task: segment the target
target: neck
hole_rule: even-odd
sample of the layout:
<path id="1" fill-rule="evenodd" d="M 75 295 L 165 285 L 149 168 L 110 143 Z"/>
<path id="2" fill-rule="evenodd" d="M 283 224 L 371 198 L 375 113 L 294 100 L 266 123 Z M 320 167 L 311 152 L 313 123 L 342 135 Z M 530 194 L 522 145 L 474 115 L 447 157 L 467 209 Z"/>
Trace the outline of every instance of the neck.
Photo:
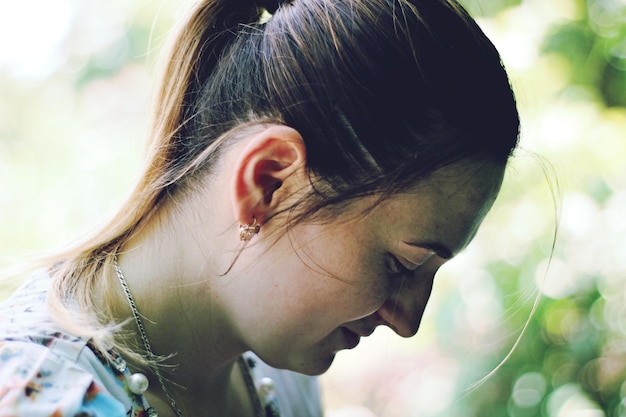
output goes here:
<path id="1" fill-rule="evenodd" d="M 230 364 L 246 350 L 232 331 L 227 314 L 208 284 L 212 279 L 208 277 L 192 279 L 197 284 L 189 284 L 187 280 L 179 279 L 184 273 L 177 272 L 176 264 L 162 265 L 157 261 L 142 262 L 139 252 L 131 251 L 119 257 L 119 265 L 136 305 L 155 356 L 168 357 L 166 364 L 178 367 L 176 373 L 193 379 L 196 375 L 206 380 L 207 374 L 223 372 L 224 367 Z M 118 321 L 126 320 L 133 315 L 120 283 L 116 278 L 110 282 L 115 287 L 114 313 Z M 144 346 L 134 320 L 127 324 L 137 336 L 136 345 Z M 156 254 L 149 258 L 155 260 L 164 258 Z"/>
<path id="2" fill-rule="evenodd" d="M 167 316 L 158 321 L 145 320 L 140 317 L 149 318 L 148 314 L 140 314 L 136 303 L 132 294 L 127 301 L 134 318 L 132 325 L 141 342 L 148 353 L 165 358 L 159 365 L 159 369 L 148 372 L 151 390 L 146 394 L 154 408 L 158 404 L 158 409 L 170 411 L 175 409 L 188 410 L 185 414 L 215 416 L 240 416 L 249 415 L 252 407 L 240 369 L 235 366 L 234 350 L 225 348 L 223 343 L 214 343 L 221 338 L 206 338 L 203 333 L 187 340 L 180 338 L 192 333 L 184 330 L 190 328 L 190 321 L 184 320 L 184 315 Z M 122 290 L 130 291 L 121 267 L 116 268 Z M 172 349 L 170 354 L 158 352 L 157 348 Z M 173 397 L 177 406 L 170 406 Z M 173 347 L 171 341 L 177 341 Z"/>
<path id="3" fill-rule="evenodd" d="M 181 409 L 185 416 L 194 415 L 200 415 L 210 417 L 223 417 L 230 416 L 235 417 L 252 416 L 254 407 L 252 401 L 246 389 L 244 378 L 239 367 L 233 362 L 224 368 L 222 372 L 214 373 L 211 378 L 201 381 L 198 387 L 194 385 L 193 389 L 177 387 L 172 390 L 177 402 L 177 406 Z M 150 405 L 156 409 L 161 417 L 176 417 L 169 400 L 163 393 L 156 377 L 151 374 L 150 383 L 150 388 L 145 395 Z"/>
<path id="4" fill-rule="evenodd" d="M 221 278 L 205 272 L 216 270 L 211 263 L 212 259 L 204 253 L 196 253 L 193 249 L 207 246 L 198 244 L 195 248 L 186 248 L 179 244 L 176 234 L 193 232 L 178 229 L 173 233 L 164 234 L 164 230 L 153 229 L 145 231 L 136 238 L 128 242 L 118 256 L 118 263 L 139 313 L 154 355 L 165 358 L 160 369 L 163 376 L 168 383 L 168 389 L 182 409 L 195 411 L 192 415 L 204 414 L 209 410 L 214 415 L 246 415 L 243 409 L 249 402 L 243 381 L 235 361 L 247 349 L 237 336 L 219 289 L 229 284 Z M 143 343 L 135 321 L 127 319 L 132 318 L 132 310 L 114 270 L 108 280 L 110 288 L 108 292 L 114 296 L 108 300 L 117 323 L 127 321 L 126 330 L 137 338 L 130 343 L 142 347 Z M 148 397 L 151 403 L 159 404 L 158 409 L 163 416 L 164 405 L 170 411 L 169 400 L 164 395 L 159 381 L 152 371 Z M 221 279 L 219 287 L 214 289 L 212 283 Z M 155 238 L 158 236 L 169 236 L 166 240 Z M 217 248 L 207 253 L 220 253 Z M 194 265 L 196 270 L 189 270 L 188 265 Z"/>

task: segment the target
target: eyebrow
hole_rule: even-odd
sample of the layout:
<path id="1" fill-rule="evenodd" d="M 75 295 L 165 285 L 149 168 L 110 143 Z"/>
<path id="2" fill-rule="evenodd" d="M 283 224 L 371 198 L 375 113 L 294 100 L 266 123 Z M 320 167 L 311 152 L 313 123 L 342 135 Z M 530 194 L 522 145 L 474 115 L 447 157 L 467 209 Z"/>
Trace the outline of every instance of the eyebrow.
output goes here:
<path id="1" fill-rule="evenodd" d="M 453 252 L 449 248 L 442 244 L 437 242 L 433 242 L 429 241 L 422 242 L 402 241 L 409 245 L 429 250 L 434 252 L 440 257 L 444 259 L 451 259 L 453 256 Z"/>

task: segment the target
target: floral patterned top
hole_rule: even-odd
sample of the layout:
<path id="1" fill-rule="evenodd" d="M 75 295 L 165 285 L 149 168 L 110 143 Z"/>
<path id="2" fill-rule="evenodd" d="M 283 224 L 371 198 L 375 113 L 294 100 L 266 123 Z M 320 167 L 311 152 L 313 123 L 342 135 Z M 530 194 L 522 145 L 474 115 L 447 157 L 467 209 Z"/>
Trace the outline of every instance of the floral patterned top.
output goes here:
<path id="1" fill-rule="evenodd" d="M 54 324 L 47 309 L 46 298 L 51 280 L 47 273 L 41 271 L 11 297 L 0 304 L 0 417 L 149 417 L 158 415 L 150 407 L 143 395 L 134 394 L 128 387 L 128 380 L 131 374 L 122 358 L 110 351 L 117 359 L 112 363 L 103 357 L 88 341 L 67 333 Z M 265 376 L 274 379 L 275 389 L 271 400 L 280 404 L 280 412 L 282 417 L 318 417 L 322 415 L 316 379 L 287 371 L 282 371 L 269 367 L 249 352 L 245 357 L 256 364 L 252 370 L 254 383 L 262 385 Z"/>

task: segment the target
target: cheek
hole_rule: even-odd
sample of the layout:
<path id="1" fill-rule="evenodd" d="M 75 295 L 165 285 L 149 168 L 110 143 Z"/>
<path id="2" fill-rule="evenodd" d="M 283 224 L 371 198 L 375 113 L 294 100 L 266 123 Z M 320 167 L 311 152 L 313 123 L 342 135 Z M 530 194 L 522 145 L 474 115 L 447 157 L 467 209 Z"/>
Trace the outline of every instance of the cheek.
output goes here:
<path id="1" fill-rule="evenodd" d="M 345 263 L 325 263 L 318 262 L 314 265 L 307 265 L 302 263 L 292 270 L 287 279 L 291 281 L 290 288 L 291 295 L 287 310 L 292 314 L 296 314 L 303 323 L 316 324 L 331 329 L 346 322 L 358 319 L 370 315 L 381 307 L 392 291 L 390 281 L 387 277 L 375 273 L 373 268 L 362 262 L 360 267 L 355 262 Z"/>
<path id="2" fill-rule="evenodd" d="M 343 291 L 344 297 L 350 305 L 345 306 L 356 316 L 351 319 L 355 319 L 367 316 L 378 310 L 386 300 L 390 297 L 394 290 L 394 280 L 386 271 L 385 266 L 378 262 L 379 257 L 375 256 L 372 251 L 365 250 L 361 252 L 353 254 L 352 261 L 344 270 L 344 275 L 337 275 L 344 285 Z"/>
<path id="3" fill-rule="evenodd" d="M 353 270 L 351 275 L 343 274 L 311 274 L 308 281 L 299 289 L 300 303 L 293 303 L 293 308 L 308 308 L 308 310 L 317 310 L 318 317 L 328 316 L 340 320 L 346 320 L 358 318 L 371 314 L 381 306 L 391 293 L 390 285 L 383 279 L 361 271 Z"/>
<path id="4" fill-rule="evenodd" d="M 334 268 L 331 280 L 334 287 L 334 297 L 339 303 L 344 299 L 345 308 L 356 312 L 360 309 L 363 315 L 371 314 L 388 297 L 392 290 L 392 282 L 372 261 L 372 256 L 365 253 L 354 253 L 348 258 L 343 258 L 345 262 L 338 265 Z"/>
<path id="5" fill-rule="evenodd" d="M 335 297 L 341 303 L 348 321 L 355 320 L 368 316 L 377 311 L 394 293 L 394 280 L 389 278 L 386 274 L 380 273 L 378 268 L 363 262 L 364 268 L 356 269 L 351 270 L 352 275 L 349 280 L 342 281 L 343 286 L 341 290 L 342 292 Z"/>
<path id="6" fill-rule="evenodd" d="M 291 248 L 295 249 L 288 265 L 284 270 L 285 278 L 291 281 L 290 288 L 297 296 L 291 304 L 297 310 L 315 312 L 320 317 L 331 317 L 337 320 L 359 318 L 375 312 L 384 302 L 391 292 L 391 281 L 387 275 L 377 250 L 372 245 L 377 239 L 370 234 L 363 233 L 363 229 L 353 224 L 341 224 L 332 228 L 319 228 L 312 226 L 305 227 L 294 234 Z"/>

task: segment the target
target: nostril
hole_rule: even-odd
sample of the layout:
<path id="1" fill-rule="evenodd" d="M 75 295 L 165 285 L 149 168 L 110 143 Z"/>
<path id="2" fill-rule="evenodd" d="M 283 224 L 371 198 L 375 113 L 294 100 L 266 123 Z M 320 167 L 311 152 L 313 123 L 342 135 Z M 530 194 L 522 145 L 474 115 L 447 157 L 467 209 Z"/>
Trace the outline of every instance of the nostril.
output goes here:
<path id="1" fill-rule="evenodd" d="M 400 330 L 390 323 L 389 322 L 385 322 L 384 325 L 388 327 L 397 334 L 401 336 L 402 336 Z"/>
<path id="2" fill-rule="evenodd" d="M 408 338 L 412 337 L 417 333 L 421 319 L 421 314 L 417 315 L 412 314 L 408 311 L 404 311 L 398 303 L 387 303 L 376 313 L 380 320 L 380 324 L 384 325 L 388 327 L 401 337 Z"/>
<path id="3" fill-rule="evenodd" d="M 374 320 L 374 324 L 377 326 L 382 325 L 387 327 L 394 331 L 394 332 L 399 334 L 398 330 L 394 325 L 384 318 L 378 313 L 380 312 L 376 312 L 373 316 Z"/>
<path id="4" fill-rule="evenodd" d="M 378 324 L 386 326 L 392 330 L 397 334 L 401 336 L 403 335 L 403 333 L 396 323 L 399 321 L 395 308 L 390 308 L 387 306 L 383 306 L 377 314 L 378 318 Z"/>

